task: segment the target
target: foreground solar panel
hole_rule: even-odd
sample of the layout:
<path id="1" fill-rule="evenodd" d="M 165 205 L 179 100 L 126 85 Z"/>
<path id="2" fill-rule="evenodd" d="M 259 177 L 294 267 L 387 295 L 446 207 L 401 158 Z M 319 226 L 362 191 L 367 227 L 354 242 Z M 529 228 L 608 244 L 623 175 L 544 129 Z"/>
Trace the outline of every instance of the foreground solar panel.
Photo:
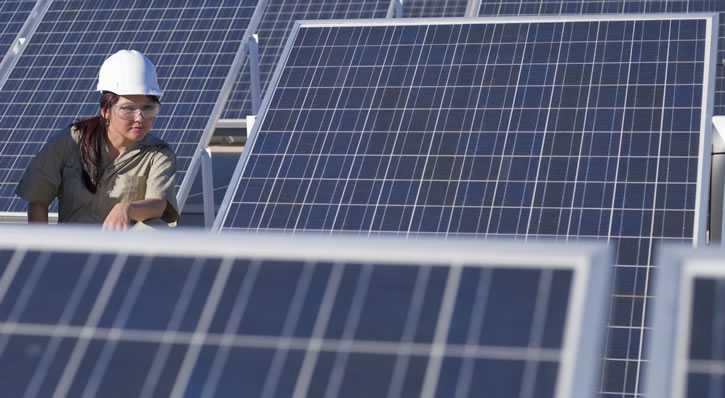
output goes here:
<path id="1" fill-rule="evenodd" d="M 725 390 L 725 253 L 722 248 L 697 250 L 679 247 L 665 247 L 661 252 L 659 265 L 656 276 L 656 284 L 651 344 L 648 348 L 647 396 L 667 398 L 723 397 Z"/>
<path id="2" fill-rule="evenodd" d="M 227 76 L 235 61 L 247 25 L 257 1 L 200 1 L 191 3 L 179 0 L 130 3 L 107 0 L 66 1 L 56 0 L 51 5 L 5 84 L 0 91 L 0 212 L 23 212 L 26 204 L 14 194 L 15 187 L 30 160 L 53 133 L 63 130 L 77 118 L 97 114 L 99 94 L 95 91 L 98 69 L 107 56 L 121 49 L 130 48 L 142 51 L 156 64 L 163 93 L 162 111 L 155 123 L 154 132 L 169 142 L 177 155 L 178 167 L 177 184 L 181 184 L 179 198 L 183 202 L 193 177 L 186 175 L 199 149 L 205 146 L 216 116 L 222 111 L 220 93 L 225 85 L 231 87 L 233 80 Z"/>
<path id="3" fill-rule="evenodd" d="M 403 10 L 403 16 L 412 18 L 423 17 L 462 17 L 466 15 L 466 11 L 469 5 L 469 0 L 402 0 Z"/>
<path id="4" fill-rule="evenodd" d="M 725 62 L 725 10 L 725 1 L 719 0 L 676 0 L 658 1 L 636 0 L 487 0 L 478 0 L 478 13 L 473 13 L 482 16 L 544 15 L 599 14 L 643 13 L 708 12 L 721 12 L 719 34 L 719 64 L 717 78 L 715 107 L 714 112 L 719 115 L 725 115 Z"/>
<path id="5" fill-rule="evenodd" d="M 611 255 L 603 245 L 457 240 L 406 240 L 388 237 L 372 239 L 294 235 L 228 235 L 189 233 L 124 234 L 48 227 L 0 229 L 0 364 L 4 396 L 115 396 L 384 397 L 525 396 L 570 398 L 592 396 L 597 384 L 609 281 Z"/>
<path id="6" fill-rule="evenodd" d="M 264 9 L 256 32 L 258 36 L 259 68 L 262 93 L 266 90 L 271 76 L 282 52 L 284 43 L 292 29 L 296 20 L 379 18 L 384 18 L 392 12 L 391 5 L 391 0 L 316 0 L 312 1 L 304 0 L 260 0 L 260 7 Z M 254 114 L 251 101 L 249 65 L 245 63 L 233 90 L 222 117 L 226 119 L 243 119 L 248 115 Z"/>
<path id="7" fill-rule="evenodd" d="M 34 7 L 36 2 L 33 0 L 4 0 L 0 5 L 0 62 L 2 60 L 10 48 L 11 45 L 17 36 Z"/>
<path id="8" fill-rule="evenodd" d="M 215 226 L 223 229 L 353 231 L 365 233 L 508 235 L 535 237 L 597 237 L 618 242 L 617 273 L 602 390 L 616 395 L 640 390 L 640 360 L 653 244 L 661 240 L 699 242 L 705 238 L 706 214 L 708 173 L 711 123 L 715 24 L 711 16 L 660 15 L 569 18 L 391 21 L 302 24 L 294 33 L 268 95 L 247 153 L 241 158 Z"/>

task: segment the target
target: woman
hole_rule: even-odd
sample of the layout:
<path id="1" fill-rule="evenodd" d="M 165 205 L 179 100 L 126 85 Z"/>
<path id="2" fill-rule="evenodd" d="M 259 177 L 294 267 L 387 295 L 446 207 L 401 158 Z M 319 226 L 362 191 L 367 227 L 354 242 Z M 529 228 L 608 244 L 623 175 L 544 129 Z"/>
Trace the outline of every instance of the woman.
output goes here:
<path id="1" fill-rule="evenodd" d="M 121 50 L 105 60 L 100 70 L 97 88 L 101 93 L 99 116 L 73 122 L 68 131 L 52 137 L 32 161 L 17 188 L 17 194 L 28 202 L 28 222 L 48 223 L 48 207 L 54 198 L 59 198 L 59 223 L 102 223 L 104 229 L 125 229 L 134 222 L 161 219 L 168 223 L 175 223 L 178 217 L 175 189 L 175 156 L 164 141 L 149 134 L 160 108 L 159 99 L 161 95 L 154 64 L 140 52 L 133 50 Z"/>

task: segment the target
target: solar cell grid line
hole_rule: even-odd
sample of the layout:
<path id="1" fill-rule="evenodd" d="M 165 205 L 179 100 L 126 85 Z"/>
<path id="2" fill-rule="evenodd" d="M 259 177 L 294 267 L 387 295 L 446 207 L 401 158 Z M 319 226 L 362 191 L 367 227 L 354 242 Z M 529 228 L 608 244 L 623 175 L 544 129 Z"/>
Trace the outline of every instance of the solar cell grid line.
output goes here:
<path id="1" fill-rule="evenodd" d="M 116 51 L 129 48 L 144 52 L 156 65 L 163 93 L 161 114 L 156 119 L 153 133 L 168 141 L 177 156 L 177 183 L 179 203 L 183 205 L 193 175 L 189 178 L 187 171 L 195 172 L 199 148 L 205 145 L 211 132 L 211 127 L 223 108 L 224 97 L 234 84 L 230 72 L 239 67 L 245 53 L 241 49 L 248 25 L 257 5 L 256 1 L 205 0 L 201 1 L 174 0 L 145 2 L 97 1 L 58 1 L 52 2 L 0 92 L 0 213 L 17 213 L 25 211 L 25 203 L 14 194 L 15 187 L 30 160 L 52 134 L 63 131 L 75 119 L 98 114 L 98 94 L 95 90 L 98 69 L 105 58 Z"/>
<path id="2" fill-rule="evenodd" d="M 663 245 L 660 249 L 662 259 L 657 270 L 656 287 L 657 298 L 654 303 L 654 315 L 649 319 L 652 330 L 651 343 L 647 351 L 648 360 L 652 365 L 648 367 L 646 393 L 650 396 L 659 396 L 664 398 L 687 397 L 707 397 L 722 396 L 725 385 L 725 345 L 723 339 L 724 320 L 723 315 L 723 299 L 725 295 L 725 275 L 722 258 L 722 247 L 699 249 Z"/>
<path id="3" fill-rule="evenodd" d="M 612 253 L 604 243 L 571 243 L 421 239 L 411 240 L 389 235 L 370 238 L 300 234 L 211 234 L 184 230 L 154 234 L 154 240 L 143 234 L 100 233 L 92 228 L 64 227 L 9 227 L 0 229 L 0 367 L 5 375 L 2 391 L 9 396 L 227 396 L 368 396 L 411 397 L 415 396 L 568 397 L 592 396 L 597 384 L 604 330 Z"/>
<path id="4" fill-rule="evenodd" d="M 519 18 L 324 22 L 302 22 L 290 41 L 266 97 L 248 151 L 241 158 L 215 224 L 216 229 L 352 231 L 365 234 L 379 233 L 546 237 L 563 238 L 594 237 L 617 241 L 618 253 L 603 385 L 604 396 L 639 395 L 644 321 L 650 296 L 648 285 L 653 245 L 661 240 L 701 243 L 705 238 L 705 211 L 709 162 L 704 150 L 710 146 L 713 87 L 715 23 L 710 14 Z"/>
<path id="5" fill-rule="evenodd" d="M 466 16 L 466 11 L 469 5 L 469 0 L 403 0 L 403 16 L 412 18 L 425 17 L 461 17 Z"/>
<path id="6" fill-rule="evenodd" d="M 256 31 L 259 36 L 259 64 L 262 93 L 265 90 L 283 49 L 284 43 L 296 20 L 379 18 L 384 18 L 392 12 L 391 0 L 322 0 L 304 1 L 296 0 L 292 1 L 284 0 L 259 0 L 263 5 L 263 13 Z M 233 89 L 232 94 L 226 105 L 222 118 L 229 119 L 243 119 L 248 115 L 253 114 L 251 104 L 249 66 L 245 63 Z"/>
<path id="7" fill-rule="evenodd" d="M 720 12 L 719 45 L 718 60 L 725 60 L 725 9 L 725 2 L 717 0 L 677 0 L 655 1 L 631 0 L 550 0 L 544 1 L 518 0 L 479 0 L 477 6 L 478 10 L 477 15 L 482 16 L 543 15 L 600 14 L 643 13 L 706 12 Z M 725 65 L 719 67 L 717 72 L 716 97 L 714 113 L 718 115 L 725 115 Z"/>

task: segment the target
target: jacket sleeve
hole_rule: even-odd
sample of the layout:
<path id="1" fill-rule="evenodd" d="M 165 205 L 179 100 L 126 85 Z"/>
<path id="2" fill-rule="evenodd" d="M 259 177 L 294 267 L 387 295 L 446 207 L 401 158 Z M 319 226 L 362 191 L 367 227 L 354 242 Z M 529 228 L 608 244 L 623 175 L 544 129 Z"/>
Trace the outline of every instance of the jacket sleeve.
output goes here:
<path id="1" fill-rule="evenodd" d="M 146 182 L 146 188 L 145 199 L 167 199 L 167 206 L 161 218 L 163 220 L 168 223 L 175 223 L 178 219 L 178 206 L 176 196 L 175 182 L 176 168 L 176 160 L 175 156 L 171 150 L 165 149 L 157 153 L 150 169 Z"/>
<path id="2" fill-rule="evenodd" d="M 57 197 L 61 188 L 62 175 L 62 171 L 69 146 L 73 141 L 71 136 L 68 132 L 64 132 L 53 137 L 45 144 L 39 153 L 32 159 L 16 189 L 16 194 L 28 202 L 33 203 L 37 203 L 48 204 Z"/>

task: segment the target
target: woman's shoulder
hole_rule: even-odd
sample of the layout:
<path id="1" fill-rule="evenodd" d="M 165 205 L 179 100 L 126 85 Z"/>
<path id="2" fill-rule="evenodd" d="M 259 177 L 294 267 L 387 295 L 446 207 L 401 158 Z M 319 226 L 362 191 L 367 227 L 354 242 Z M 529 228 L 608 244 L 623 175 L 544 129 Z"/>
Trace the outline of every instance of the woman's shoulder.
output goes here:
<path id="1" fill-rule="evenodd" d="M 52 134 L 48 139 L 46 143 L 46 147 L 53 148 L 60 151 L 64 151 L 77 146 L 79 142 L 80 138 L 80 132 L 73 127 L 65 129 L 59 130 Z"/>
<path id="2" fill-rule="evenodd" d="M 148 134 L 140 143 L 140 145 L 145 151 L 150 152 L 159 157 L 167 157 L 174 158 L 175 155 L 170 145 L 164 140 L 156 135 Z"/>

